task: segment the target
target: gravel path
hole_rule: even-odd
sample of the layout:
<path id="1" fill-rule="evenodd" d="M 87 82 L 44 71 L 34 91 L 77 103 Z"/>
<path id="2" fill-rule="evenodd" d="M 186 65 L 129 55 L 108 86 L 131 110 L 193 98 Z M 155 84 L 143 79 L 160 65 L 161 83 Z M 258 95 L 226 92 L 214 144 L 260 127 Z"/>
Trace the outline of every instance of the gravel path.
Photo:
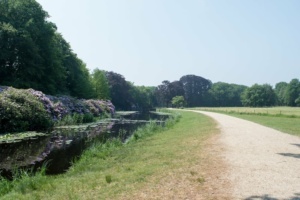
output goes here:
<path id="1" fill-rule="evenodd" d="M 221 130 L 220 145 L 225 147 L 222 153 L 229 167 L 228 173 L 224 173 L 222 179 L 231 181 L 232 193 L 233 199 L 245 199 L 250 200 L 254 199 L 283 200 L 300 200 L 300 137 L 289 135 L 255 123 L 225 115 L 211 112 L 195 111 L 211 117 L 217 121 Z"/>

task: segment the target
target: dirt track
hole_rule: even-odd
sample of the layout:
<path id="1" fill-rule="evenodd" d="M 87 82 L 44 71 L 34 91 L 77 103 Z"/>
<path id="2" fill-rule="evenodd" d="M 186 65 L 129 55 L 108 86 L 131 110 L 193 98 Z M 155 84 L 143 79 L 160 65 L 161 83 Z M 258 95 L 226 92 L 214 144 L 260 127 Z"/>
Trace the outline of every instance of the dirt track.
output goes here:
<path id="1" fill-rule="evenodd" d="M 223 147 L 222 156 L 226 163 L 228 170 L 219 178 L 222 180 L 229 180 L 232 189 L 231 194 L 234 199 L 247 199 L 251 200 L 258 199 L 281 200 L 285 199 L 290 200 L 300 200 L 300 137 L 285 134 L 270 128 L 265 127 L 255 123 L 221 114 L 209 112 L 195 111 L 211 117 L 218 122 L 221 133 L 217 143 Z"/>

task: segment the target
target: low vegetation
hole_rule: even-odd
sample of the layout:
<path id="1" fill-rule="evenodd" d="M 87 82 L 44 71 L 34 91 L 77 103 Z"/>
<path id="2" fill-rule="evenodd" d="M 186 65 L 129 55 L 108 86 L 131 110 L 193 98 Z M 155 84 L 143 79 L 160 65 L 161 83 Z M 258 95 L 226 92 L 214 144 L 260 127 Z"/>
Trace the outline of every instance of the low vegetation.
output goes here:
<path id="1" fill-rule="evenodd" d="M 106 143 L 96 143 L 89 148 L 83 155 L 72 167 L 66 174 L 48 177 L 41 173 L 36 176 L 31 176 L 23 172 L 22 178 L 12 182 L 8 182 L 4 180 L 0 181 L 0 195 L 1 199 L 111 199 L 126 198 L 130 199 L 131 194 L 135 193 L 149 184 L 155 184 L 165 177 L 168 177 L 167 171 L 170 172 L 184 168 L 186 175 L 195 179 L 192 184 L 200 184 L 204 181 L 203 177 L 196 173 L 192 176 L 189 168 L 200 161 L 195 159 L 195 155 L 191 154 L 195 149 L 200 150 L 202 142 L 212 134 L 216 132 L 215 125 L 211 119 L 195 113 L 181 112 L 182 116 L 179 122 L 175 123 L 179 118 L 175 118 L 168 122 L 164 128 L 160 127 L 156 127 L 152 124 L 137 132 L 138 137 L 134 136 L 125 144 L 121 144 L 120 140 L 114 139 Z"/>
<path id="2" fill-rule="evenodd" d="M 287 133 L 300 136 L 300 108 L 290 107 L 280 107 L 260 108 L 238 107 L 222 107 L 218 108 L 194 108 L 197 110 L 210 111 L 222 113 L 226 114 L 251 121 L 273 128 L 281 131 Z"/>

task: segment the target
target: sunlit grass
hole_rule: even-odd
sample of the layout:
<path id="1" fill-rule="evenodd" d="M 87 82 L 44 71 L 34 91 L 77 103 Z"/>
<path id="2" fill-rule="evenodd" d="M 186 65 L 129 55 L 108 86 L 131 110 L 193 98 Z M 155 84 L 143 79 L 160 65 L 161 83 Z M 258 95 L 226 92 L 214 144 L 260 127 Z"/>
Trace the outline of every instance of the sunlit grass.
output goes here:
<path id="1" fill-rule="evenodd" d="M 283 132 L 291 134 L 300 136 L 300 107 L 282 107 L 260 108 L 236 107 L 231 108 L 225 107 L 221 107 L 219 108 L 193 108 L 194 110 L 198 110 L 218 112 L 226 114 L 251 121 L 279 130 Z"/>
<path id="2" fill-rule="evenodd" d="M 200 107 L 198 108 L 191 108 L 193 109 L 207 111 L 213 111 L 229 113 L 249 114 L 262 115 L 268 115 L 281 116 L 281 115 L 289 117 L 300 117 L 300 107 L 270 107 L 262 108 L 242 107 Z"/>
<path id="3" fill-rule="evenodd" d="M 19 184 L 14 185 L 14 188 L 8 188 L 10 192 L 6 195 L 0 196 L 0 199 L 117 199 L 123 196 L 128 196 L 142 188 L 151 180 L 157 182 L 169 171 L 178 169 L 188 165 L 192 165 L 200 160 L 196 160 L 194 155 L 195 149 L 199 150 L 203 141 L 208 138 L 211 134 L 216 133 L 215 123 L 209 118 L 199 114 L 195 113 L 182 112 L 182 117 L 179 122 L 171 124 L 167 124 L 168 129 L 155 129 L 147 135 L 143 134 L 136 140 L 131 141 L 124 145 L 118 140 L 113 140 L 105 144 L 95 144 L 88 150 L 84 154 L 66 174 L 57 176 L 41 176 L 34 188 L 29 187 L 19 188 Z M 189 169 L 185 170 L 189 173 Z M 4 186 L 7 183 L 3 182 Z"/>

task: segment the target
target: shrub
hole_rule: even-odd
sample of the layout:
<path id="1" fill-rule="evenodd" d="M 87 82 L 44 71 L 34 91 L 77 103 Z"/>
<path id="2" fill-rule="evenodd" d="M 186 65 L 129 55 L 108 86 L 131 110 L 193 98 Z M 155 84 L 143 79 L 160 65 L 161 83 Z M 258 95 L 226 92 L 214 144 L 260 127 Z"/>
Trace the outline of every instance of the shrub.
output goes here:
<path id="1" fill-rule="evenodd" d="M 91 100 L 85 100 L 84 102 L 87 106 L 90 112 L 96 117 L 98 117 L 106 114 L 107 113 L 114 114 L 115 110 L 115 108 L 111 102 L 110 101 L 106 101 L 90 99 Z"/>
<path id="2" fill-rule="evenodd" d="M 29 130 L 29 131 L 34 130 L 39 130 L 46 129 L 52 126 L 52 121 L 49 115 L 45 109 L 43 104 L 28 90 L 24 90 L 11 88 L 7 88 L 9 89 L 3 91 L 0 95 L 0 133 L 9 132 L 13 132 Z"/>
<path id="3" fill-rule="evenodd" d="M 70 125 L 91 122 L 95 121 L 95 117 L 109 117 L 114 114 L 115 108 L 110 101 L 94 100 L 81 100 L 67 96 L 62 96 L 58 97 L 54 96 L 46 95 L 42 92 L 31 89 L 26 90 L 22 89 L 16 89 L 9 87 L 0 87 L 0 133 L 11 132 L 29 131 L 36 130 L 34 131 L 44 130 L 50 127 L 55 123 L 57 125 Z"/>

